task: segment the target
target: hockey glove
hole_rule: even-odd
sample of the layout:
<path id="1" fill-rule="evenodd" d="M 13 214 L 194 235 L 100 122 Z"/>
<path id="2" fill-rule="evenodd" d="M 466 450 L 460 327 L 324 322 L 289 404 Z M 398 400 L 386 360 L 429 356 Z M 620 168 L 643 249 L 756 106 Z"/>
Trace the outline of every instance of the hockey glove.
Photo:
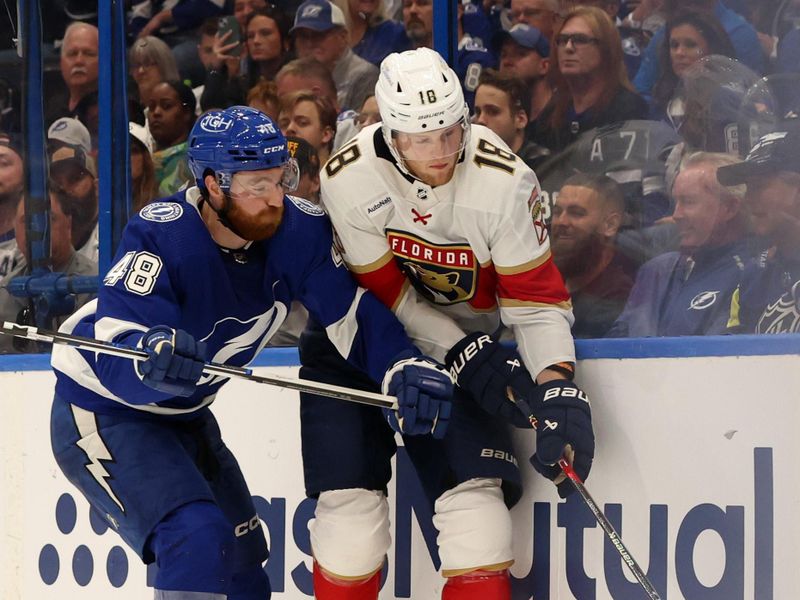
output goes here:
<path id="1" fill-rule="evenodd" d="M 577 475 L 584 481 L 588 475 L 593 461 L 595 445 L 589 401 L 587 395 L 572 382 L 565 380 L 553 380 L 537 386 L 528 398 L 528 403 L 535 418 L 537 435 L 536 453 L 531 457 L 530 462 L 539 473 L 556 482 L 559 495 L 564 498 L 574 491 L 574 486 L 566 479 L 557 463 L 570 447 L 573 454 L 572 465 Z"/>
<path id="2" fill-rule="evenodd" d="M 444 438 L 451 412 L 451 401 L 453 390 L 453 381 L 443 367 L 431 359 L 421 356 L 397 361 L 385 374 L 382 386 L 383 393 L 396 396 L 398 401 L 398 409 L 382 409 L 391 427 L 396 431 L 403 434 L 415 435 L 431 433 L 434 438 Z"/>
<path id="3" fill-rule="evenodd" d="M 201 376 L 205 363 L 206 343 L 196 342 L 191 335 L 182 330 L 174 330 L 167 326 L 161 325 L 150 328 L 140 340 L 140 346 L 150 356 L 147 360 L 136 363 L 139 376 L 146 385 L 166 394 L 187 397 L 194 393 L 197 383 Z"/>
<path id="4" fill-rule="evenodd" d="M 530 428 L 531 424 L 509 398 L 507 388 L 511 388 L 516 396 L 526 398 L 534 392 L 535 384 L 516 351 L 492 340 L 488 334 L 477 332 L 468 335 L 450 349 L 445 359 L 445 365 L 458 386 L 472 395 L 478 404 L 488 413 L 503 418 L 518 427 Z"/>

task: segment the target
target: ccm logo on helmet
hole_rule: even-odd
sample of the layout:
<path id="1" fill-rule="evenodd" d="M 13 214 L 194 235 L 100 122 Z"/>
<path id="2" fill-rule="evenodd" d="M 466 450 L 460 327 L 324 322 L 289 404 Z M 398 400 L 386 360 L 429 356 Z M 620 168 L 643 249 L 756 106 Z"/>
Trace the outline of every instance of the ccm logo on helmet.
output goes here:
<path id="1" fill-rule="evenodd" d="M 214 133 L 215 132 L 220 132 L 225 131 L 231 128 L 233 124 L 233 120 L 229 118 L 226 118 L 222 115 L 214 114 L 204 116 L 200 123 L 200 127 L 205 131 Z"/>
<path id="2" fill-rule="evenodd" d="M 278 145 L 264 148 L 264 154 L 272 153 L 277 152 L 283 151 L 285 149 L 285 145 L 281 144 L 282 145 Z"/>

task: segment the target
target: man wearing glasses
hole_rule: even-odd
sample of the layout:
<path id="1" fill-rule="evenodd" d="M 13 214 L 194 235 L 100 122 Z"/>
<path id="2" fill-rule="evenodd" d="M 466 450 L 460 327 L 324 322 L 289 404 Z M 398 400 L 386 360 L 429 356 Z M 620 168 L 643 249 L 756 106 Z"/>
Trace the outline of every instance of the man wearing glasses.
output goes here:
<path id="1" fill-rule="evenodd" d="M 606 12 L 596 7 L 578 6 L 567 14 L 563 24 L 556 32 L 552 67 L 555 71 L 553 79 L 556 91 L 550 104 L 538 119 L 535 140 L 555 152 L 560 151 L 573 142 L 581 133 L 603 125 L 630 120 L 647 118 L 648 107 L 645 101 L 634 92 L 625 69 L 620 37 L 615 25 Z"/>
<path id="2" fill-rule="evenodd" d="M 510 17 L 513 25 L 523 23 L 536 28 L 542 32 L 547 39 L 552 39 L 553 34 L 560 22 L 559 4 L 558 0 L 511 0 Z"/>

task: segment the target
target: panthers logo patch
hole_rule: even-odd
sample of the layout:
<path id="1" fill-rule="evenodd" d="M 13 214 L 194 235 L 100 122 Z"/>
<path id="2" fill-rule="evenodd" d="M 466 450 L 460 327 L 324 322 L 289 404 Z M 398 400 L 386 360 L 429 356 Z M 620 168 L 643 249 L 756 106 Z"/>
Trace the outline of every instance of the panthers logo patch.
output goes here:
<path id="1" fill-rule="evenodd" d="M 538 186 L 533 188 L 530 198 L 528 201 L 528 206 L 532 219 L 537 238 L 540 245 L 544 243 L 547 238 L 548 233 L 544 215 L 544 210 Z"/>
<path id="2" fill-rule="evenodd" d="M 427 299 L 437 304 L 444 305 L 455 304 L 469 300 L 475 293 L 479 266 L 469 245 L 437 245 L 403 232 L 387 230 L 387 238 L 392 252 L 395 256 L 401 269 L 417 290 Z"/>

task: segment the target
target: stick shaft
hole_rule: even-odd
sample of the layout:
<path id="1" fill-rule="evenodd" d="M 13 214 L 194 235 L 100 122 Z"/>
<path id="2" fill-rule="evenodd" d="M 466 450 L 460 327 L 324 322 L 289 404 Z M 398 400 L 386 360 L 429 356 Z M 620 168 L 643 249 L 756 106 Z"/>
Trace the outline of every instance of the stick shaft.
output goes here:
<path id="1" fill-rule="evenodd" d="M 625 546 L 616 530 L 592 497 L 577 474 L 565 459 L 559 459 L 559 465 L 564 473 L 571 482 L 594 516 L 598 523 L 604 531 L 612 544 L 651 600 L 662 600 L 651 582 Z"/>
<path id="2" fill-rule="evenodd" d="M 214 363 L 207 363 L 202 371 L 207 374 L 228 377 L 233 377 L 268 385 L 305 392 L 382 408 L 397 409 L 397 403 L 395 397 L 330 384 L 274 375 L 254 375 L 250 369 Z M 140 350 L 86 337 L 39 329 L 35 327 L 4 322 L 0 333 L 47 343 L 65 345 L 138 361 L 148 360 L 148 354 Z"/>
<path id="3" fill-rule="evenodd" d="M 583 482 L 566 459 L 559 459 L 559 464 L 564 474 L 570 481 L 592 513 L 612 544 L 651 600 L 662 600 L 651 582 L 627 549 L 613 526 L 587 490 Z M 517 406 L 529 420 L 535 429 L 537 425 L 537 421 L 529 405 L 524 399 L 519 397 L 508 387 L 507 395 Z"/>

